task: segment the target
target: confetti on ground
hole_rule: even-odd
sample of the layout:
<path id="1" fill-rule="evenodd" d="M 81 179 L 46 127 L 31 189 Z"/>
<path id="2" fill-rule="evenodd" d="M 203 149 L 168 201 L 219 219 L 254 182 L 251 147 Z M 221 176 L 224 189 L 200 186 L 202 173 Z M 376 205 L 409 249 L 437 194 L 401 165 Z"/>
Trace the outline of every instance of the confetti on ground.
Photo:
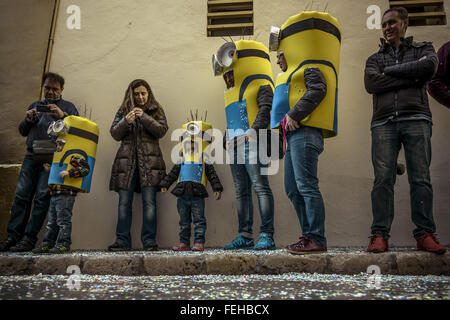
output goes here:
<path id="1" fill-rule="evenodd" d="M 88 300 L 101 299 L 121 299 L 139 300 L 143 299 L 160 300 L 185 299 L 190 300 L 236 300 L 268 300 L 272 299 L 281 300 L 308 299 L 320 300 L 331 299 L 389 299 L 412 300 L 450 300 L 449 290 L 450 276 L 403 276 L 381 275 L 380 289 L 369 289 L 367 285 L 368 275 L 363 273 L 356 275 L 344 275 L 328 274 L 288 273 L 280 275 L 242 275 L 236 276 L 214 275 L 179 276 L 139 276 L 135 277 L 94 275 L 79 275 L 80 290 L 69 289 L 70 285 L 69 276 L 58 275 L 0 276 L 0 299 L 31 299 L 35 300 L 68 299 L 84 299 Z"/>

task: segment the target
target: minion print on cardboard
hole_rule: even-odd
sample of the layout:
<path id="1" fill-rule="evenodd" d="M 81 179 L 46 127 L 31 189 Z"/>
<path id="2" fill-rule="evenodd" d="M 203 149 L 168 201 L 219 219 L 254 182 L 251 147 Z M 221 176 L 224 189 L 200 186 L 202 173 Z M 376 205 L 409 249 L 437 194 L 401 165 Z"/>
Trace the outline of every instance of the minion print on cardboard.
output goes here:
<path id="1" fill-rule="evenodd" d="M 213 69 L 215 77 L 233 70 L 234 80 L 234 87 L 228 89 L 224 92 L 226 117 L 227 123 L 227 129 L 231 129 L 235 131 L 229 131 L 228 139 L 232 139 L 237 136 L 245 134 L 252 125 L 255 120 L 259 110 L 257 102 L 257 96 L 259 88 L 264 85 L 269 85 L 274 88 L 269 52 L 266 46 L 259 42 L 248 40 L 240 40 L 236 42 L 228 42 L 221 46 L 215 55 L 213 55 Z"/>
<path id="2" fill-rule="evenodd" d="M 65 118 L 52 123 L 49 127 L 48 132 L 49 134 L 65 141 L 64 146 L 60 152 L 55 152 L 54 154 L 49 176 L 49 185 L 63 185 L 78 189 L 79 192 L 88 193 L 90 190 L 97 147 L 98 143 L 99 131 L 97 124 L 84 117 L 74 116 L 69 116 Z M 79 178 L 71 178 L 67 176 L 63 178 L 60 177 L 60 172 L 71 169 L 70 159 L 75 154 L 83 156 L 89 164 L 90 170 L 89 174 L 81 179 Z"/>
<path id="3" fill-rule="evenodd" d="M 271 128 L 277 128 L 287 112 L 299 101 L 306 92 L 304 77 L 304 69 L 314 67 L 319 68 L 325 78 L 327 85 L 327 93 L 324 99 L 310 115 L 300 122 L 304 125 L 323 129 L 324 138 L 337 136 L 337 117 L 338 81 L 340 54 L 341 32 L 337 19 L 325 12 L 306 11 L 288 18 L 281 28 L 272 27 L 269 46 L 271 51 L 276 51 L 284 54 L 287 64 L 287 71 L 277 76 L 271 115 Z"/>

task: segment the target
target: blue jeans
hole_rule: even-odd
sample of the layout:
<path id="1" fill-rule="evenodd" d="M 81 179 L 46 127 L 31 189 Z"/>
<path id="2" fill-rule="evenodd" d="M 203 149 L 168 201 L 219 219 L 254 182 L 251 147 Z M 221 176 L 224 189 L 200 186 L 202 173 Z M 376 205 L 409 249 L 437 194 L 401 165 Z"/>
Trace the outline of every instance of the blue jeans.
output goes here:
<path id="1" fill-rule="evenodd" d="M 132 248 L 130 229 L 132 222 L 132 207 L 134 195 L 134 190 L 139 178 L 139 170 L 136 166 L 129 190 L 119 190 L 118 221 L 116 231 L 116 242 L 124 246 Z M 141 188 L 142 196 L 143 220 L 141 234 L 141 240 L 144 247 L 152 244 L 156 244 L 157 212 L 156 200 L 157 188 L 158 187 L 149 186 Z"/>
<path id="2" fill-rule="evenodd" d="M 286 139 L 288 144 L 285 156 L 284 169 L 284 178 L 285 190 L 295 209 L 299 220 L 303 235 L 308 235 L 313 242 L 325 247 L 327 246 L 325 235 L 325 209 L 323 199 L 318 184 L 319 182 L 317 172 L 319 155 L 323 152 L 323 137 L 322 130 L 317 128 L 304 126 L 294 131 L 287 132 Z"/>
<path id="3" fill-rule="evenodd" d="M 180 235 L 179 233 L 180 242 L 185 244 L 190 245 L 191 229 L 191 225 L 192 219 L 194 224 L 194 243 L 205 243 L 206 223 L 206 219 L 204 215 L 205 199 L 201 197 L 184 196 L 180 196 L 177 200 L 177 206 L 178 212 L 180 216 Z"/>
<path id="4" fill-rule="evenodd" d="M 69 248 L 71 244 L 72 216 L 72 211 L 76 196 L 68 194 L 57 194 L 51 197 L 50 208 L 48 215 L 47 231 L 43 239 L 43 245 L 55 246 L 55 245 L 62 245 Z"/>
<path id="5" fill-rule="evenodd" d="M 42 163 L 33 161 L 33 156 L 28 154 L 24 158 L 20 172 L 15 192 L 15 196 L 11 211 L 11 216 L 7 228 L 8 235 L 17 241 L 21 239 L 24 235 L 30 242 L 36 243 L 38 234 L 44 223 L 50 203 L 50 195 L 48 189 L 48 184 L 49 172 L 45 171 Z M 34 200 L 33 211 L 31 209 L 34 196 Z"/>
<path id="6" fill-rule="evenodd" d="M 396 179 L 396 166 L 398 156 L 402 143 L 404 147 L 408 179 L 410 186 L 410 200 L 412 220 L 416 227 L 413 231 L 413 235 L 417 239 L 426 233 L 434 233 L 436 229 L 433 217 L 433 193 L 430 178 L 429 168 L 431 161 L 431 123 L 424 120 L 408 120 L 410 121 L 391 122 L 372 129 L 372 160 L 375 178 L 371 195 L 372 203 L 373 222 L 371 228 L 372 235 L 377 231 L 383 238 L 388 239 L 391 226 L 394 216 L 394 186 Z"/>
<path id="7" fill-rule="evenodd" d="M 265 166 L 260 164 L 259 160 L 254 164 L 250 164 L 249 157 L 249 144 L 246 142 L 244 153 L 245 158 L 242 164 L 237 163 L 237 151 L 234 155 L 234 163 L 230 165 L 236 192 L 238 220 L 239 220 L 239 232 L 245 237 L 252 238 L 253 215 L 252 186 L 257 196 L 261 220 L 260 232 L 268 233 L 273 237 L 274 229 L 274 198 L 269 184 L 268 175 L 261 175 L 261 168 Z"/>

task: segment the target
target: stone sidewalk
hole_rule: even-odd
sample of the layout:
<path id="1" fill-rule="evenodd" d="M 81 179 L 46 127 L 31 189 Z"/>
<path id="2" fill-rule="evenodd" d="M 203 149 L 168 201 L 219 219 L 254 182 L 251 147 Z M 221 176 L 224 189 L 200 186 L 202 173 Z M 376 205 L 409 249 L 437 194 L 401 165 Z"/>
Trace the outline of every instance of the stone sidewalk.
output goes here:
<path id="1" fill-rule="evenodd" d="M 290 254 L 284 250 L 262 251 L 227 251 L 216 249 L 208 249 L 203 252 L 175 252 L 167 250 L 162 250 L 154 252 L 135 251 L 111 253 L 104 251 L 73 251 L 67 254 L 55 255 L 34 255 L 30 253 L 0 253 L 0 275 L 33 275 L 37 274 L 66 275 L 67 267 L 71 265 L 79 266 L 82 274 L 103 275 L 140 276 L 217 274 L 228 275 L 257 274 L 281 274 L 293 272 L 299 272 L 329 274 L 353 274 L 366 273 L 369 265 L 379 265 L 382 274 L 403 275 L 450 275 L 450 252 L 440 255 L 424 252 L 420 252 L 413 248 L 395 248 L 386 253 L 378 254 L 370 254 L 365 252 L 365 248 L 332 248 L 325 254 L 313 254 L 300 256 Z"/>

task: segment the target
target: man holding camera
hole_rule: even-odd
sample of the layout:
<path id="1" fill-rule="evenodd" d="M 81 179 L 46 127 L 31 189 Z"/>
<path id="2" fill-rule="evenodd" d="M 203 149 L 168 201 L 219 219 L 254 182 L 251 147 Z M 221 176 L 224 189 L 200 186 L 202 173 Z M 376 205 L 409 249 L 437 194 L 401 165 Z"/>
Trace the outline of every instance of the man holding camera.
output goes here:
<path id="1" fill-rule="evenodd" d="M 27 152 L 23 161 L 15 192 L 15 197 L 11 211 L 11 217 L 7 227 L 8 238 L 0 244 L 0 251 L 25 252 L 33 249 L 37 241 L 37 237 L 46 217 L 50 201 L 50 195 L 48 189 L 48 183 L 49 173 L 44 166 L 45 163 L 51 163 L 53 153 L 50 149 L 48 154 L 38 154 L 37 149 L 44 145 L 48 146 L 51 139 L 47 132 L 49 126 L 52 122 L 63 118 L 69 115 L 79 115 L 77 109 L 72 103 L 61 98 L 61 94 L 64 88 L 64 78 L 54 73 L 48 72 L 43 75 L 42 82 L 45 100 L 34 102 L 27 108 L 25 119 L 19 124 L 19 131 L 21 135 L 27 137 Z M 32 207 L 31 217 L 30 212 Z"/>

